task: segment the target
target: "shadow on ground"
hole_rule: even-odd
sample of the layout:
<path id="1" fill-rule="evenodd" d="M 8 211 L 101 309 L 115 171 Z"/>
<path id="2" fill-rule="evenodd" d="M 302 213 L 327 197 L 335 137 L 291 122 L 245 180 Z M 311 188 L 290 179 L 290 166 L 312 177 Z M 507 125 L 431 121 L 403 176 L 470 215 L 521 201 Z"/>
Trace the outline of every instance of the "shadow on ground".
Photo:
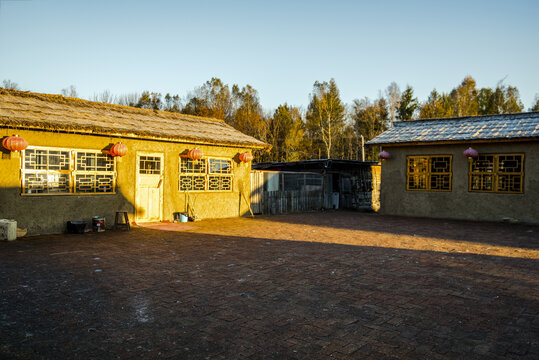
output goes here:
<path id="1" fill-rule="evenodd" d="M 45 236 L 12 243 L 0 243 L 0 269 L 2 298 L 0 304 L 0 356 L 18 359 L 111 359 L 115 358 L 192 359 L 266 358 L 271 359 L 387 359 L 448 358 L 521 359 L 538 357 L 539 297 L 537 286 L 539 261 L 527 259 L 300 241 L 289 241 L 243 236 L 228 236 L 189 232 L 165 232 L 146 229 L 136 229 L 130 232 L 107 232 L 98 234 Z"/>

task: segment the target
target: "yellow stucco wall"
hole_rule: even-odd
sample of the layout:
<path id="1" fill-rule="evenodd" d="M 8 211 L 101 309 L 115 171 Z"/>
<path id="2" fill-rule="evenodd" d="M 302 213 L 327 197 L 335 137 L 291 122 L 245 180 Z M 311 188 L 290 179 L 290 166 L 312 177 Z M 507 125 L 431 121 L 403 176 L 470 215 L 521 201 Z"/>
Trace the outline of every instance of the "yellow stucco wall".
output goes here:
<path id="1" fill-rule="evenodd" d="M 203 151 L 205 157 L 232 158 L 233 170 L 233 192 L 191 192 L 198 218 L 217 218 L 241 216 L 248 212 L 248 203 L 241 195 L 240 191 L 250 200 L 250 165 L 239 162 L 237 154 L 248 151 L 245 147 L 231 147 L 163 142 L 150 140 L 140 140 L 103 136 L 71 134 L 41 131 L 1 129 L 0 138 L 17 134 L 27 140 L 29 145 L 62 148 L 100 150 L 111 144 L 121 141 L 128 147 L 128 154 L 116 162 L 117 181 L 116 194 L 88 195 L 21 195 L 21 157 L 4 151 L 0 160 L 0 218 L 16 219 L 20 228 L 27 228 L 30 235 L 35 234 L 60 233 L 65 231 L 67 220 L 83 220 L 91 223 L 92 216 L 105 216 L 107 228 L 113 225 L 115 212 L 119 210 L 127 210 L 131 221 L 135 220 L 136 204 L 136 160 L 137 152 L 145 152 L 160 153 L 164 155 L 163 204 L 163 220 L 173 221 L 173 212 L 186 212 L 186 193 L 178 191 L 179 173 L 179 154 L 196 146 Z"/>
<path id="2" fill-rule="evenodd" d="M 539 223 L 539 142 L 505 142 L 495 143 L 488 143 L 441 145 L 405 146 L 384 146 L 384 150 L 391 153 L 391 159 L 383 161 L 381 177 L 381 204 L 380 213 L 390 215 L 396 215 L 477 220 L 485 220 L 500 221 L 505 218 L 512 218 L 522 222 Z M 520 153 L 524 154 L 524 175 L 523 179 L 524 193 L 520 194 L 513 194 L 478 192 L 469 192 L 469 162 L 462 152 L 471 146 L 481 154 L 495 154 Z M 407 166 L 406 161 L 408 155 L 453 155 L 452 168 L 452 186 L 451 191 L 406 191 Z"/>

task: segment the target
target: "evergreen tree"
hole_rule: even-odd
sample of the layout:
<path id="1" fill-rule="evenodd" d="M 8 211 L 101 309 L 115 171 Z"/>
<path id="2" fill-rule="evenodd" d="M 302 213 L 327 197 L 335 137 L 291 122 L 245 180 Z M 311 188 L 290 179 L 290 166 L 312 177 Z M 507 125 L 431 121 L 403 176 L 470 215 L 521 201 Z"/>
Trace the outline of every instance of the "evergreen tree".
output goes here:
<path id="1" fill-rule="evenodd" d="M 450 96 L 446 94 L 439 94 L 436 89 L 433 89 L 428 98 L 426 102 L 421 105 L 419 119 L 443 118 L 452 117 L 453 115 L 453 110 Z"/>
<path id="2" fill-rule="evenodd" d="M 367 98 L 360 100 L 355 99 L 352 108 L 352 118 L 354 121 L 355 130 L 357 134 L 364 137 L 366 142 L 385 131 L 389 122 L 390 114 L 387 108 L 387 104 L 384 98 L 380 97 L 377 101 L 372 102 Z M 373 160 L 377 160 L 377 150 L 371 147 L 366 153 L 366 159 Z"/>
<path id="3" fill-rule="evenodd" d="M 481 88 L 478 94 L 478 112 L 480 115 L 497 114 L 497 107 L 494 100 L 495 100 L 494 91 L 490 88 Z"/>
<path id="4" fill-rule="evenodd" d="M 538 93 L 535 97 L 535 104 L 528 110 L 531 111 L 539 111 L 539 95 Z"/>
<path id="5" fill-rule="evenodd" d="M 145 91 L 144 91 L 134 106 L 140 108 L 157 110 L 161 110 L 162 102 L 160 93 Z"/>
<path id="6" fill-rule="evenodd" d="M 238 85 L 234 85 L 232 89 L 232 102 L 234 105 L 234 109 L 232 117 L 227 121 L 237 129 L 260 140 L 265 140 L 267 130 L 266 125 L 266 119 L 264 118 L 257 91 L 249 85 L 244 86 L 241 90 Z"/>
<path id="7" fill-rule="evenodd" d="M 304 123 L 300 112 L 298 108 L 285 104 L 278 107 L 269 121 L 268 128 L 267 140 L 272 146 L 270 158 L 274 161 L 295 161 L 301 159 L 301 147 L 304 135 Z"/>
<path id="8" fill-rule="evenodd" d="M 483 88 L 479 91 L 478 102 L 479 114 L 482 115 L 516 113 L 520 112 L 525 108 L 520 98 L 519 92 L 517 88 L 512 86 L 507 86 L 499 82 L 495 90 L 488 88 Z"/>
<path id="9" fill-rule="evenodd" d="M 401 121 L 412 120 L 414 117 L 416 111 L 419 107 L 418 100 L 413 95 L 413 88 L 408 84 L 406 88 L 402 93 L 401 97 L 397 111 L 397 120 Z"/>

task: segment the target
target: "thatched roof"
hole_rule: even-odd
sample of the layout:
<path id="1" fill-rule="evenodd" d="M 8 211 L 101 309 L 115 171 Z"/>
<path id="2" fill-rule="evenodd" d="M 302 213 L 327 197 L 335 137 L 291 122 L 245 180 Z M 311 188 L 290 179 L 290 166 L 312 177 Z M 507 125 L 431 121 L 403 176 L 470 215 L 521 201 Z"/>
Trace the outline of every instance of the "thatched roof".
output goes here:
<path id="1" fill-rule="evenodd" d="M 231 145 L 243 146 L 253 148 L 265 148 L 270 146 L 235 129 L 221 120 L 200 117 L 162 111 L 158 111 L 89 101 L 75 98 L 70 98 L 59 95 L 41 94 L 0 88 L 0 127 L 37 129 L 55 131 L 65 131 L 74 133 L 93 134 L 135 138 L 154 139 L 178 142 L 191 142 L 204 144 Z"/>

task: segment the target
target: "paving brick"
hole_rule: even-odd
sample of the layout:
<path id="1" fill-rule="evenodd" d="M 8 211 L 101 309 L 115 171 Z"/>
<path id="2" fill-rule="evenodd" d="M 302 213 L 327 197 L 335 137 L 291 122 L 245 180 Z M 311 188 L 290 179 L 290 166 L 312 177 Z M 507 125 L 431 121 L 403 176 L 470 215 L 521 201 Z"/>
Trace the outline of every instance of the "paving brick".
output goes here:
<path id="1" fill-rule="evenodd" d="M 0 244 L 0 358 L 127 359 L 133 358 L 164 359 L 414 359 L 418 358 L 441 359 L 523 359 L 539 357 L 537 308 L 539 292 L 536 286 L 539 272 L 539 227 L 535 226 L 389 217 L 351 212 L 326 212 L 281 216 L 200 221 L 194 231 L 173 233 L 137 228 L 129 232 L 107 232 L 98 234 L 42 236 Z"/>

